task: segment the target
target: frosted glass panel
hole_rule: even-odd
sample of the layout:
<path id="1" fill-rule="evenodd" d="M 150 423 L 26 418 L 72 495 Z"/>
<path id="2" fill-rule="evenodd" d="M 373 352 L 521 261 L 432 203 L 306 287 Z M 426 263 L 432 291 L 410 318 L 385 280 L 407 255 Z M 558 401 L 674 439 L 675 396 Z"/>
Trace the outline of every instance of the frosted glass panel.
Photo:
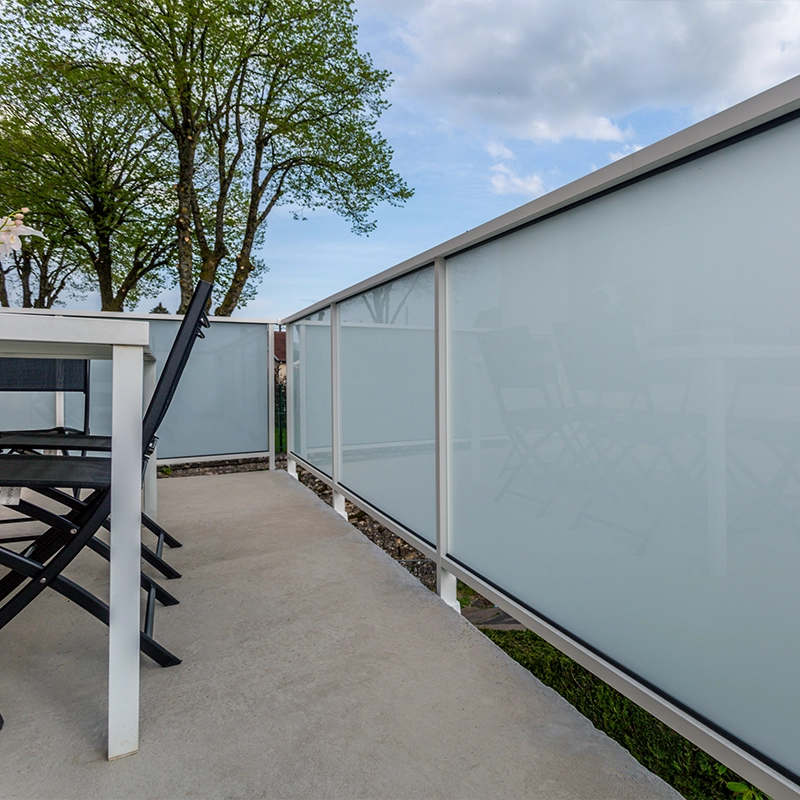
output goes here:
<path id="1" fill-rule="evenodd" d="M 290 330 L 292 358 L 294 453 L 328 475 L 332 472 L 331 347 L 330 312 L 328 308 L 291 325 Z"/>
<path id="2" fill-rule="evenodd" d="M 267 391 L 267 373 L 269 366 L 267 325 L 229 322 L 215 324 L 212 317 L 210 329 L 204 329 L 205 338 L 197 340 L 167 414 L 159 430 L 158 458 L 175 458 L 264 452 L 268 450 Z M 91 367 L 91 432 L 97 434 L 110 434 L 112 369 L 110 361 L 93 361 Z M 178 320 L 150 319 L 150 346 L 157 360 L 156 367 L 159 376 L 180 324 Z M 82 419 L 82 399 L 68 397 L 66 401 L 67 424 L 75 424 Z"/>
<path id="3" fill-rule="evenodd" d="M 435 542 L 435 459 L 434 284 L 432 267 L 421 270 L 352 298 L 340 305 L 340 374 L 342 454 L 341 483 L 379 509 L 431 543 Z"/>
<path id="4" fill-rule="evenodd" d="M 800 662 L 797 610 L 800 606 L 800 248 L 796 219 L 800 201 L 800 123 L 794 121 L 593 201 L 448 260 L 450 410 L 450 550 L 454 557 L 588 644 L 794 772 L 800 774 L 800 696 L 795 685 Z"/>
<path id="5" fill-rule="evenodd" d="M 197 341 L 167 415 L 159 430 L 158 457 L 165 458 L 262 452 L 268 451 L 267 386 L 269 363 L 267 325 L 229 322 L 215 324 L 212 316 L 210 328 L 204 330 L 205 338 Z M 151 347 L 157 359 L 157 366 L 163 365 L 179 326 L 179 321 L 150 320 Z"/>
<path id="6" fill-rule="evenodd" d="M 55 412 L 55 397 L 53 393 L 47 392 L 0 392 L 0 430 L 46 429 L 54 426 L 56 421 Z M 82 404 L 83 395 L 80 395 Z"/>

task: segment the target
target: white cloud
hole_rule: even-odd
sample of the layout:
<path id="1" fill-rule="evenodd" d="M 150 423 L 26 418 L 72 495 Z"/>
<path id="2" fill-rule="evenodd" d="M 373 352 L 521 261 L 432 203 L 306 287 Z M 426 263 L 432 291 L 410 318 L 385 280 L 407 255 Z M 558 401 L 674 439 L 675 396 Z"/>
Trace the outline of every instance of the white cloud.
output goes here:
<path id="1" fill-rule="evenodd" d="M 515 154 L 510 149 L 500 142 L 492 141 L 486 147 L 487 151 L 492 158 L 496 160 L 512 160 L 515 158 Z"/>
<path id="2" fill-rule="evenodd" d="M 625 143 L 632 133 L 619 129 L 614 120 L 641 109 L 684 108 L 699 119 L 800 73 L 800 3 L 790 0 L 634 1 L 628 0 L 414 0 L 408 3 L 390 2 L 394 47 L 405 50 L 405 68 L 397 72 L 395 99 L 402 97 L 453 121 L 453 125 L 483 127 L 498 141 L 509 136 L 539 141 L 558 141 L 568 138 Z M 358 6 L 374 16 L 380 14 L 386 0 L 357 0 Z"/>
<path id="3" fill-rule="evenodd" d="M 533 174 L 523 177 L 519 176 L 502 162 L 491 167 L 491 181 L 492 191 L 498 194 L 519 194 L 534 198 L 544 194 L 544 185 L 540 176 Z"/>
<path id="4" fill-rule="evenodd" d="M 609 160 L 613 162 L 617 161 L 629 155 L 642 149 L 642 146 L 637 144 L 625 144 L 617 151 L 613 151 L 609 153 Z"/>

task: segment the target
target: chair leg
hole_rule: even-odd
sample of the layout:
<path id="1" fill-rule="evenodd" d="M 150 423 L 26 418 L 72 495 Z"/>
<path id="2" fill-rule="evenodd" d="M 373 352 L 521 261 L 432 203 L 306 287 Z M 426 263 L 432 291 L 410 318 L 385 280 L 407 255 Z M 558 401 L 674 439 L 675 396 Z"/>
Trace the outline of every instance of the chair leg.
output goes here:
<path id="1" fill-rule="evenodd" d="M 145 635 L 152 637 L 154 625 L 155 609 L 156 595 L 155 588 L 151 588 L 148 592 L 145 615 L 144 631 Z"/>
<path id="2" fill-rule="evenodd" d="M 141 585 L 144 590 L 149 592 L 151 588 L 155 589 L 157 598 L 162 605 L 175 605 L 180 603 L 177 599 L 142 571 L 140 573 Z M 103 557 L 106 561 L 110 561 L 110 546 L 104 541 L 94 537 L 87 545 L 92 551 Z"/>
<path id="3" fill-rule="evenodd" d="M 181 574 L 160 557 L 159 553 L 153 551 L 143 543 L 141 546 L 141 555 L 144 560 L 160 572 L 166 579 L 173 579 L 180 578 Z"/>
<path id="4" fill-rule="evenodd" d="M 163 538 L 164 543 L 171 548 L 177 548 L 182 547 L 182 543 L 176 539 L 147 515 L 143 513 L 142 516 L 142 521 L 143 525 L 160 538 Z"/>
<path id="5" fill-rule="evenodd" d="M 23 555 L 34 558 L 42 564 L 55 555 L 64 546 L 67 535 L 63 530 L 63 526 L 60 523 L 58 527 L 54 527 L 37 537 L 30 546 L 23 551 Z M 12 572 L 0 579 L 0 600 L 6 598 L 25 582 L 24 576 L 17 572 Z"/>
<path id="6" fill-rule="evenodd" d="M 63 492 L 57 489 L 40 489 L 36 491 L 42 495 L 73 509 L 78 509 L 84 507 L 85 503 L 69 494 Z M 171 548 L 177 548 L 182 546 L 182 543 L 170 534 L 156 522 L 143 513 L 142 516 L 142 525 L 160 538 L 163 537 L 163 542 Z M 108 529 L 108 520 L 104 525 Z"/>
<path id="7" fill-rule="evenodd" d="M 37 587 L 34 597 L 39 594 L 46 586 L 61 594 L 107 625 L 109 621 L 109 607 L 82 587 L 60 574 L 56 574 L 43 585 L 40 580 L 51 569 L 27 557 L 0 548 L 0 564 L 13 570 L 17 574 L 30 580 L 29 586 Z M 140 650 L 163 667 L 178 665 L 182 661 L 152 638 L 152 618 L 149 623 L 150 632 L 140 632 Z M 29 603 L 30 598 L 5 620 L 3 613 L 20 595 L 16 595 L 4 608 L 0 609 L 0 628 Z M 148 596 L 155 598 L 155 592 L 152 588 Z"/>
<path id="8" fill-rule="evenodd" d="M 86 511 L 85 516 L 77 532 L 66 545 L 50 561 L 47 565 L 42 567 L 35 576 L 0 609 L 0 628 L 2 628 L 41 593 L 72 561 L 94 535 L 102 523 L 108 516 L 110 508 L 110 489 L 97 490 L 96 500 Z"/>
<path id="9" fill-rule="evenodd" d="M 109 621 L 109 606 L 92 595 L 81 587 L 60 575 L 54 582 L 51 588 L 63 595 L 107 625 Z M 146 655 L 163 667 L 175 666 L 181 663 L 180 659 L 153 639 L 151 634 L 140 632 L 140 650 Z"/>
<path id="10" fill-rule="evenodd" d="M 21 499 L 17 508 L 19 512 L 59 530 L 64 534 L 73 535 L 76 531 L 75 524 L 67 517 L 61 516 Z M 142 543 L 141 548 L 142 558 L 149 563 L 168 579 L 180 578 L 181 574 L 160 557 L 160 553 L 155 553 Z M 108 546 L 100 540 L 95 537 L 89 543 L 89 548 L 102 555 L 108 560 Z M 47 557 L 36 560 L 44 561 Z"/>

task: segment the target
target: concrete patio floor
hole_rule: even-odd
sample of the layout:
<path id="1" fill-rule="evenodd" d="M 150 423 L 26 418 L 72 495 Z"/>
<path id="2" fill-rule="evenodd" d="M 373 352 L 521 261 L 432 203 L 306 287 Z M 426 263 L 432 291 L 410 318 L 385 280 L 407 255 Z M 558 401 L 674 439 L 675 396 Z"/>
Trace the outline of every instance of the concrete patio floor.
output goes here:
<path id="1" fill-rule="evenodd" d="M 157 610 L 156 638 L 183 658 L 182 665 L 164 670 L 142 659 L 141 748 L 139 754 L 110 763 L 105 760 L 107 638 L 104 626 L 60 597 L 48 593 L 0 632 L 0 711 L 7 721 L 0 735 L 0 798 L 27 798 L 580 798 L 584 800 L 680 797 L 425 588 L 303 486 L 281 471 L 159 480 L 160 521 L 185 544 L 166 556 L 184 575 L 167 586 L 181 599 L 181 605 Z M 96 556 L 87 552 L 72 574 L 84 581 L 105 571 Z"/>

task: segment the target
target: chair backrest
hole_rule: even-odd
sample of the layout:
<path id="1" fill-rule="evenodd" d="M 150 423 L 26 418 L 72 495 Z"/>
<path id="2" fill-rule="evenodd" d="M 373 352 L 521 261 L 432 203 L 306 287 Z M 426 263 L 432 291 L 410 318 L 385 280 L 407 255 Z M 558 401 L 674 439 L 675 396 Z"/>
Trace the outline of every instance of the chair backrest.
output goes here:
<path id="1" fill-rule="evenodd" d="M 75 392 L 84 394 L 84 433 L 89 433 L 90 389 L 90 361 L 85 359 L 17 358 L 0 358 L 0 392 Z"/>
<path id="2" fill-rule="evenodd" d="M 0 391 L 63 391 L 88 392 L 87 361 L 82 359 L 18 358 L 0 358 Z"/>
<path id="3" fill-rule="evenodd" d="M 152 444 L 158 429 L 167 412 L 197 338 L 203 338 L 202 328 L 210 326 L 205 310 L 209 301 L 213 287 L 211 283 L 202 280 L 198 283 L 162 370 L 156 387 L 143 420 L 143 449 L 146 454 Z"/>

